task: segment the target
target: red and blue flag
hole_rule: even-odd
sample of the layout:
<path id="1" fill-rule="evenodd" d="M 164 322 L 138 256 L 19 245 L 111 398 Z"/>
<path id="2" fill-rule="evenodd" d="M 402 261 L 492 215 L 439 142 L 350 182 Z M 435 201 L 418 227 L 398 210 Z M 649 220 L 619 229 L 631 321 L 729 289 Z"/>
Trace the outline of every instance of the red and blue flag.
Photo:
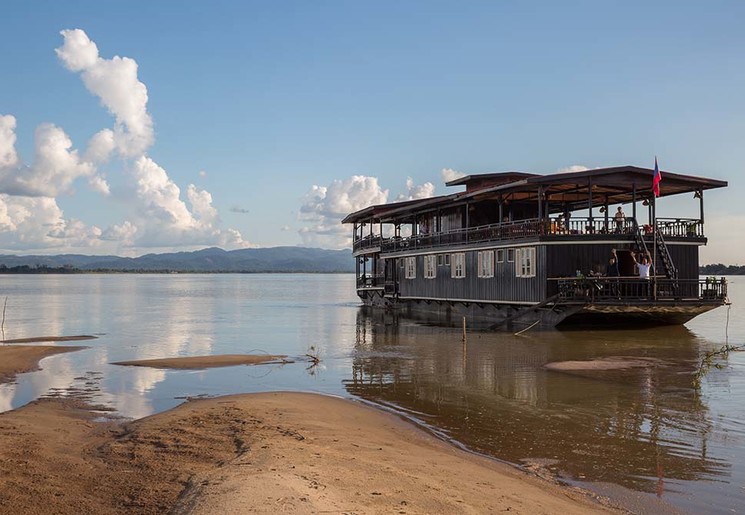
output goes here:
<path id="1" fill-rule="evenodd" d="M 655 156 L 655 164 L 653 177 L 652 188 L 655 197 L 660 197 L 660 190 L 661 174 L 658 167 L 657 159 Z"/>

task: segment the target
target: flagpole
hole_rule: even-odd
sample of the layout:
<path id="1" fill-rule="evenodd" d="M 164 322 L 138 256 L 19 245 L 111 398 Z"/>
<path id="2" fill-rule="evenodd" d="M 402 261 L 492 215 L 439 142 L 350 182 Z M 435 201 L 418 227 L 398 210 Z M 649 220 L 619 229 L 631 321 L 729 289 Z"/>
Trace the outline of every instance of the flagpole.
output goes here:
<path id="1" fill-rule="evenodd" d="M 657 263 L 656 259 L 657 253 L 657 235 L 656 212 L 656 196 L 653 192 L 652 212 L 653 218 L 652 225 L 653 223 L 653 258 L 652 262 L 653 268 L 653 297 L 656 302 L 657 298 Z"/>
<path id="2" fill-rule="evenodd" d="M 653 236 L 653 258 L 652 262 L 653 270 L 653 297 L 656 302 L 657 298 L 657 263 L 656 259 L 657 253 L 657 245 L 658 239 L 656 217 L 656 200 L 658 193 L 658 191 L 655 186 L 656 176 L 658 173 L 657 157 L 655 155 L 655 169 L 653 177 L 652 214 Z"/>

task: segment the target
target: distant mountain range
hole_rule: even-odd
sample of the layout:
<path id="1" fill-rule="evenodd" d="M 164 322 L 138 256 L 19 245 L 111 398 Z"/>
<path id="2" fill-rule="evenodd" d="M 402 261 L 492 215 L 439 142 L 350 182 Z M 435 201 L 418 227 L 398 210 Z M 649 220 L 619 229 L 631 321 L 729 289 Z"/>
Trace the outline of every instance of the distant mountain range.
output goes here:
<path id="1" fill-rule="evenodd" d="M 157 254 L 149 254 L 134 258 L 111 256 L 95 256 L 71 254 L 59 255 L 30 255 L 26 256 L 0 255 L 0 265 L 9 268 L 26 266 L 31 267 L 47 267 L 51 268 L 68 267 L 86 271 L 121 271 L 134 272 L 138 271 L 215 272 L 247 272 L 251 273 L 266 272 L 289 273 L 289 272 L 322 273 L 355 272 L 354 260 L 350 250 L 328 250 L 315 248 L 293 247 L 275 247 L 227 251 L 219 248 L 209 248 L 197 251 Z"/>

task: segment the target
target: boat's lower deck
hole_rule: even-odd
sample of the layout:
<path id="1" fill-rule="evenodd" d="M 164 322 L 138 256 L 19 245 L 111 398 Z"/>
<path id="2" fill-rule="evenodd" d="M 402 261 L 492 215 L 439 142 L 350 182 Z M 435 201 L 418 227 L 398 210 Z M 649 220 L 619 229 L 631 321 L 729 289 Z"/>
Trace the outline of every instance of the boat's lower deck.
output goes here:
<path id="1" fill-rule="evenodd" d="M 382 289 L 359 289 L 358 294 L 365 305 L 394 311 L 402 315 L 428 323 L 446 326 L 461 326 L 465 317 L 469 328 L 488 330 L 518 330 L 525 327 L 548 328 L 580 325 L 633 328 L 641 326 L 682 325 L 697 316 L 725 304 L 723 299 L 680 299 L 640 300 L 625 302 L 618 300 L 566 301 L 556 297 L 532 304 L 453 301 L 446 299 L 401 298 L 385 295 Z"/>

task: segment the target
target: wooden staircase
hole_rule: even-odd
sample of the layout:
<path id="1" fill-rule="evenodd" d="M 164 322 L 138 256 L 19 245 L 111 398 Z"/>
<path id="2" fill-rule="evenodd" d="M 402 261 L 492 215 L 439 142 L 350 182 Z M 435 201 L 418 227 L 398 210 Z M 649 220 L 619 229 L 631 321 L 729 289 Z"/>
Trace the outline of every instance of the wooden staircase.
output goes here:
<path id="1" fill-rule="evenodd" d="M 653 263 L 655 272 L 660 269 L 657 265 L 661 264 L 667 278 L 677 280 L 678 278 L 678 271 L 674 264 L 668 248 L 662 234 L 659 230 L 653 231 L 653 247 L 651 252 L 648 247 L 641 228 L 637 224 L 635 234 L 635 242 L 640 251 L 645 254 L 649 253 L 653 258 L 656 254 L 657 262 Z"/>
<path id="2" fill-rule="evenodd" d="M 678 280 L 678 272 L 671 258 L 668 248 L 661 232 L 658 229 L 655 233 L 655 244 L 657 251 L 658 260 L 661 260 L 667 278 L 669 279 Z"/>

